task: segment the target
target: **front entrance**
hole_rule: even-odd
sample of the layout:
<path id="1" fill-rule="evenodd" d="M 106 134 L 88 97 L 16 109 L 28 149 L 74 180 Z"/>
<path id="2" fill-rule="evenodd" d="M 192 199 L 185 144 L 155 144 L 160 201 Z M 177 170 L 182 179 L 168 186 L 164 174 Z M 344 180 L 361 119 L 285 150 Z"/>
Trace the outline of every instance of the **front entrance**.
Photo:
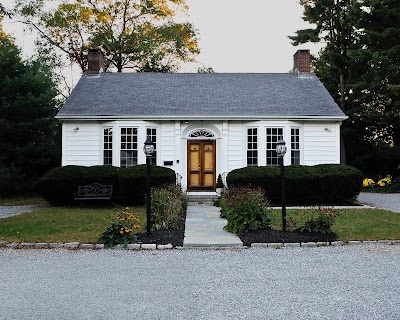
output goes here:
<path id="1" fill-rule="evenodd" d="M 188 140 L 188 154 L 187 158 L 188 168 L 187 167 L 188 175 L 188 190 L 196 190 L 213 191 L 215 190 L 216 172 L 216 153 L 215 149 L 216 144 L 215 141 Z"/>

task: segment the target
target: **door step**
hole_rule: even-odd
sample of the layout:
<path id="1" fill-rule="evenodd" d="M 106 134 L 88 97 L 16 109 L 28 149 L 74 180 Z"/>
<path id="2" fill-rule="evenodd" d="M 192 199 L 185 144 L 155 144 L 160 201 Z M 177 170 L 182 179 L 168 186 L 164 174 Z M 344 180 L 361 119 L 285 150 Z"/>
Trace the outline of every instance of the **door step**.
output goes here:
<path id="1" fill-rule="evenodd" d="M 188 197 L 188 205 L 214 205 L 214 202 L 218 200 L 220 198 L 217 194 L 216 192 L 189 192 L 187 193 Z"/>

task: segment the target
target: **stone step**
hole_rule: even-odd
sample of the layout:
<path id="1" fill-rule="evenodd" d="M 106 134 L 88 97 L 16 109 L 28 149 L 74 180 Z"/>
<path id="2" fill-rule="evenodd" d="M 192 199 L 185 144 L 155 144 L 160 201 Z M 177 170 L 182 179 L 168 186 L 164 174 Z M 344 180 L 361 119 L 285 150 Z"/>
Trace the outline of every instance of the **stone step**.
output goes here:
<path id="1" fill-rule="evenodd" d="M 189 192 L 187 193 L 188 197 L 188 203 L 191 205 L 213 205 L 215 201 L 219 199 L 220 197 L 215 193 L 217 192 Z"/>

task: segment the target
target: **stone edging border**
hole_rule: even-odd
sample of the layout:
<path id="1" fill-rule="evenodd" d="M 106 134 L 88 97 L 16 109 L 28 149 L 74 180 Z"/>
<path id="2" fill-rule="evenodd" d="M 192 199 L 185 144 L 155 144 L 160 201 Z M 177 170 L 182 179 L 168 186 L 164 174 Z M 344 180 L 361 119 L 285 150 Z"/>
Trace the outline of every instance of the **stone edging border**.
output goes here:
<path id="1" fill-rule="evenodd" d="M 251 246 L 252 248 L 256 247 L 271 248 L 296 247 L 320 247 L 337 246 L 360 245 L 369 245 L 373 244 L 386 245 L 400 245 L 400 240 L 367 240 L 365 241 L 345 241 L 323 242 L 315 242 L 293 243 L 252 243 Z"/>
<path id="2" fill-rule="evenodd" d="M 251 244 L 251 248 L 269 248 L 276 249 L 294 247 L 303 248 L 322 247 L 337 246 L 360 245 L 369 245 L 373 244 L 386 245 L 400 245 L 400 240 L 376 240 L 374 241 L 345 241 L 323 242 L 288 243 L 255 243 Z M 5 241 L 0 240 L 0 248 L 15 249 L 58 249 L 81 250 L 99 250 L 106 249 L 103 244 L 91 244 L 75 242 L 63 243 L 52 243 L 14 242 L 9 243 Z M 237 246 L 232 247 L 218 246 L 202 246 L 180 247 L 175 247 L 171 244 L 164 245 L 150 244 L 129 244 L 126 246 L 118 245 L 110 249 L 135 250 L 151 250 L 192 249 L 246 249 L 246 246 L 241 247 Z"/>
<path id="3" fill-rule="evenodd" d="M 0 248 L 17 249 L 65 249 L 76 250 L 80 249 L 91 250 L 95 250 L 106 249 L 103 244 L 94 244 L 74 242 L 64 243 L 44 243 L 22 242 L 14 242 L 10 243 L 0 240 Z M 163 245 L 149 244 L 128 244 L 126 247 L 122 245 L 118 245 L 112 248 L 113 249 L 143 250 L 158 250 L 173 249 L 172 244 Z"/>

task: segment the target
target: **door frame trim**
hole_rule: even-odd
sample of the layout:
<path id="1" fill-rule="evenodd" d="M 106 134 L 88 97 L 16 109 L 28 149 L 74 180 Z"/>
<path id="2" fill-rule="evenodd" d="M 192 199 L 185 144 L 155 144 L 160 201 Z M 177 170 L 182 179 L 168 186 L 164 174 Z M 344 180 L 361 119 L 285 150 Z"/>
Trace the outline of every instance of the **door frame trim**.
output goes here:
<path id="1" fill-rule="evenodd" d="M 187 175 L 187 187 L 188 191 L 215 191 L 216 179 L 216 148 L 217 144 L 215 139 L 198 139 L 194 138 L 196 139 L 187 139 L 187 169 L 186 167 Z M 212 143 L 213 145 L 213 163 L 214 173 L 213 186 L 211 187 L 206 187 L 202 186 L 198 187 L 190 187 L 190 147 L 191 143 Z M 200 161 L 203 161 L 202 156 L 203 151 L 204 150 L 200 149 Z M 203 175 L 201 174 L 200 178 L 202 184 Z"/>

